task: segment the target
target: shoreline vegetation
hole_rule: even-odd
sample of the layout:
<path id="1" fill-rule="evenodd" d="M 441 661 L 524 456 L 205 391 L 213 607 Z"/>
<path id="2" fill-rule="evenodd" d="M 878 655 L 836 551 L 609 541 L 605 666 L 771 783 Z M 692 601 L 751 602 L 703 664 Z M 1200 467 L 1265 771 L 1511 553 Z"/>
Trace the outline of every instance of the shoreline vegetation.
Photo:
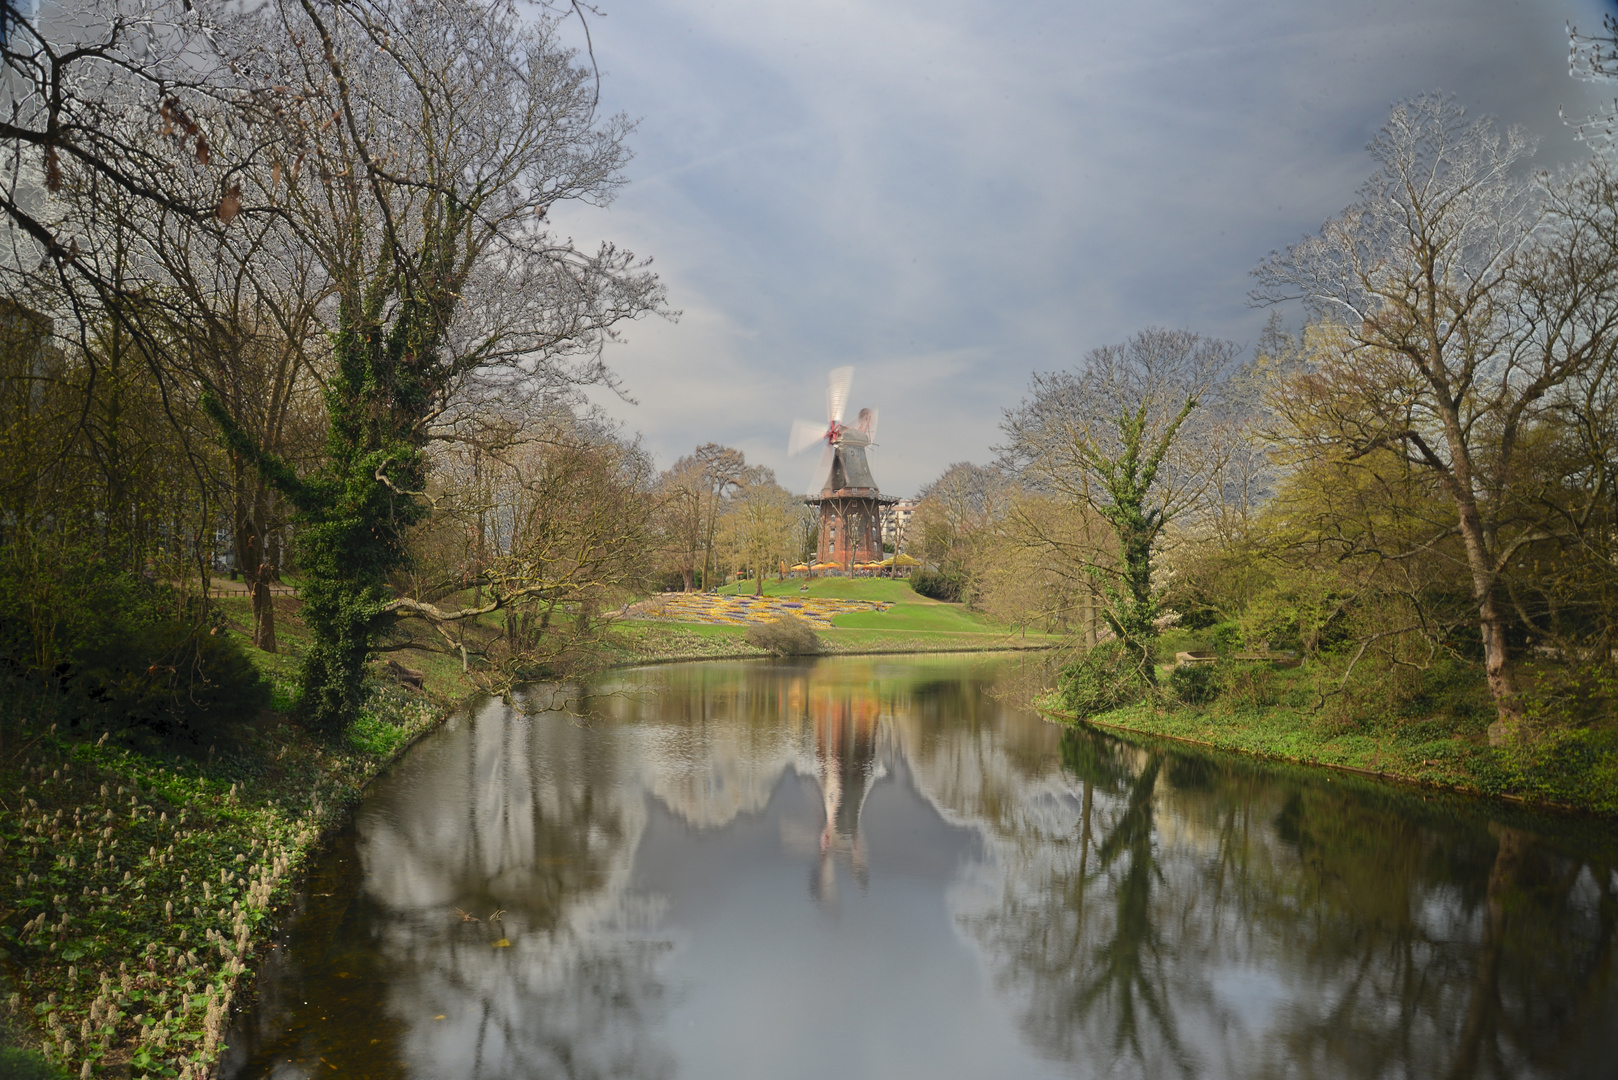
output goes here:
<path id="1" fill-rule="evenodd" d="M 1198 665 L 1197 678 L 1187 678 L 1186 666 L 1160 665 L 1157 685 L 1132 702 L 1090 710 L 1075 707 L 1071 696 L 1056 688 L 1034 698 L 1033 707 L 1059 722 L 1160 739 L 1292 765 L 1322 768 L 1382 781 L 1505 801 L 1527 808 L 1610 819 L 1618 817 L 1618 740 L 1608 728 L 1530 731 L 1509 746 L 1491 746 L 1487 732 L 1493 714 L 1482 677 L 1462 665 L 1430 672 L 1424 686 L 1372 689 L 1357 698 L 1332 693 L 1338 676 L 1331 664 L 1220 659 L 1216 664 Z"/>
<path id="2" fill-rule="evenodd" d="M 270 948 L 282 914 L 313 854 L 345 819 L 366 785 L 417 738 L 438 724 L 451 706 L 397 686 L 378 684 L 367 708 L 340 741 L 315 739 L 281 712 L 265 708 L 255 720 L 223 726 L 202 756 L 141 752 L 73 738 L 51 726 L 24 725 L 0 769 L 0 880 L 8 886 L 0 914 L 5 964 L 0 970 L 0 998 L 11 1054 L 40 1053 L 56 1071 L 37 1075 L 211 1077 L 235 1010 L 250 1000 L 257 959 Z"/>
<path id="3" fill-rule="evenodd" d="M 295 594 L 274 595 L 281 651 L 240 650 L 269 685 L 269 702 L 250 719 L 216 724 L 195 746 L 98 741 L 58 723 L 66 712 L 47 697 L 12 709 L 0 747 L 0 1033 L 0 1064 L 26 1076 L 166 1076 L 194 1080 L 213 1076 L 235 1014 L 251 1003 L 258 962 L 267 955 L 307 866 L 375 779 L 414 742 L 485 691 L 455 656 L 415 648 L 385 655 L 373 665 L 366 707 L 339 736 L 320 736 L 293 720 L 298 662 L 308 642 Z M 903 583 L 821 579 L 808 591 L 818 595 L 874 595 L 890 607 L 817 630 L 817 655 L 852 655 L 1049 649 L 1057 639 L 1009 631 L 961 607 L 917 596 Z M 614 621 L 581 671 L 659 663 L 764 658 L 777 654 L 749 643 L 745 627 L 625 619 Z M 250 643 L 255 619 L 249 595 L 214 597 L 225 642 Z M 796 581 L 776 584 L 775 592 L 800 594 Z"/>

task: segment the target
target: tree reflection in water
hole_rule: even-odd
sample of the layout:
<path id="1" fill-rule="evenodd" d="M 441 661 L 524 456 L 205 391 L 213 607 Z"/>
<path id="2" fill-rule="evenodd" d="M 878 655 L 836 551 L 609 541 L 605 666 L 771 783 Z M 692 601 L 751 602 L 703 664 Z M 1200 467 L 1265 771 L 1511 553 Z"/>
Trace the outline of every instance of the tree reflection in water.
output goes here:
<path id="1" fill-rule="evenodd" d="M 1027 858 L 1027 846 L 1002 842 L 1003 891 L 965 917 L 1010 993 L 1023 995 L 1025 1029 L 1048 1055 L 1071 1062 L 1106 1052 L 1104 1073 L 1248 1076 L 1446 1077 L 1601 1076 L 1618 1056 L 1618 996 L 1611 980 L 1618 895 L 1610 829 L 1556 830 L 1548 836 L 1485 817 L 1482 807 L 1295 772 L 1286 775 L 1250 762 L 1130 746 L 1095 731 L 1076 729 L 1063 736 L 1063 763 L 1084 791 L 1069 858 Z"/>
<path id="2" fill-rule="evenodd" d="M 245 1077 L 663 1077 L 691 1069 L 693 1046 L 743 1038 L 776 1075 L 892 1075 L 892 1060 L 848 1056 L 852 1047 L 898 1046 L 930 1076 L 977 1075 L 986 1059 L 1001 1076 L 1424 1077 L 1606 1076 L 1618 1053 L 1618 990 L 1613 983 L 1618 873 L 1613 832 L 1393 789 L 1050 725 L 990 695 L 996 661 L 846 659 L 813 663 L 702 665 L 626 673 L 601 681 L 580 718 L 522 716 L 493 704 L 425 742 L 369 795 L 352 832 L 318 867 L 277 969 L 266 974 L 253 1018 L 236 1032 L 230 1075 Z M 722 1056 L 703 1059 L 705 1080 L 730 1066 Z M 700 1016 L 714 1028 L 688 1034 L 686 1021 Z M 838 896 L 840 874 L 860 885 Z"/>
<path id="3" fill-rule="evenodd" d="M 346 839 L 362 868 L 326 897 L 307 897 L 312 916 L 299 919 L 282 964 L 299 970 L 275 972 L 263 984 L 277 999 L 260 1006 L 254 1028 L 238 1033 L 232 1073 L 305 1077 L 328 1065 L 344 1077 L 659 1077 L 672 1075 L 673 1062 L 654 1037 L 666 998 L 656 967 L 670 943 L 649 931 L 656 912 L 639 909 L 613 885 L 627 872 L 645 807 L 620 781 L 615 742 L 584 726 L 552 718 L 517 722 L 496 704 L 452 723 L 377 787 Z"/>

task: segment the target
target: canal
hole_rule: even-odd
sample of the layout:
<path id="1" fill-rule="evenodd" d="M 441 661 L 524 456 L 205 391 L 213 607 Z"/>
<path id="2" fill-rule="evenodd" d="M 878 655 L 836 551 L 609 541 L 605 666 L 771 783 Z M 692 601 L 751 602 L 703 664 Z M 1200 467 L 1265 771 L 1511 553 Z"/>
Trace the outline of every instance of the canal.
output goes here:
<path id="1" fill-rule="evenodd" d="M 510 1078 L 1263 1077 L 1612 1077 L 1618 1060 L 1618 829 L 1053 725 L 1012 703 L 1019 659 L 949 656 L 672 665 L 616 672 L 570 692 L 538 687 L 508 705 L 490 700 L 453 718 L 372 786 L 350 827 L 316 865 L 249 1012 L 233 1032 L 224 1074 L 234 1080 Z"/>

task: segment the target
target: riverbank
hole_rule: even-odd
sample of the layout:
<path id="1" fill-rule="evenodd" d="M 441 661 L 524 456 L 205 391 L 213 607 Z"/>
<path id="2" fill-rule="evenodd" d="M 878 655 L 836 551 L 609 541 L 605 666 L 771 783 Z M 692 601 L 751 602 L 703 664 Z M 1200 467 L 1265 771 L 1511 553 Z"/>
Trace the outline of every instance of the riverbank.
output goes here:
<path id="1" fill-rule="evenodd" d="M 1345 723 L 1341 716 L 1311 708 L 1312 702 L 1286 700 L 1288 683 L 1304 684 L 1308 677 L 1254 669 L 1257 680 L 1273 682 L 1273 689 L 1246 701 L 1222 700 L 1194 706 L 1173 699 L 1165 689 L 1147 700 L 1081 718 L 1065 710 L 1054 691 L 1034 700 L 1035 709 L 1057 720 L 1292 764 L 1333 770 L 1377 780 L 1500 799 L 1524 806 L 1607 817 L 1618 816 L 1618 735 L 1608 728 L 1543 731 L 1506 748 L 1489 747 L 1486 732 L 1490 711 L 1464 707 L 1430 715 L 1393 716 L 1380 723 Z"/>
<path id="2" fill-rule="evenodd" d="M 195 755 L 142 753 L 65 738 L 53 726 L 27 727 L 0 759 L 0 944 L 6 956 L 0 996 L 9 1043 L 42 1054 L 66 1076 L 177 1077 L 198 1080 L 212 1075 L 232 1011 L 250 995 L 256 960 L 266 949 L 306 863 L 375 775 L 446 713 L 448 703 L 384 683 L 361 718 L 339 740 L 317 740 L 275 708 L 246 721 L 220 725 Z M 286 658 L 263 657 L 272 671 L 286 668 Z M 276 701 L 285 702 L 287 685 L 276 677 Z"/>

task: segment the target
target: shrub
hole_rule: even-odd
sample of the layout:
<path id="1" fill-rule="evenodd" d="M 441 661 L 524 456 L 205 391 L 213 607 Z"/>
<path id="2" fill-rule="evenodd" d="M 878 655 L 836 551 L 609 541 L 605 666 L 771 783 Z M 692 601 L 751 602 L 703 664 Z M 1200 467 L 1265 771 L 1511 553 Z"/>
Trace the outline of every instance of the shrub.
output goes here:
<path id="1" fill-rule="evenodd" d="M 1140 699 L 1148 688 L 1147 675 L 1136 658 L 1120 641 L 1112 640 L 1096 645 L 1088 650 L 1077 660 L 1063 668 L 1057 679 L 1057 689 L 1067 709 L 1081 718 L 1110 710 Z"/>
<path id="2" fill-rule="evenodd" d="M 167 585 L 116 570 L 87 551 L 20 538 L 0 550 L 0 696 L 40 700 L 67 727 L 88 734 L 108 731 L 133 744 L 200 744 L 209 728 L 223 719 L 251 716 L 268 701 L 268 687 L 241 646 L 199 602 L 179 599 Z"/>
<path id="3" fill-rule="evenodd" d="M 1587 807 L 1599 813 L 1618 813 L 1618 730 L 1580 728 L 1553 730 L 1523 738 L 1516 743 L 1493 751 L 1492 786 L 1519 792 L 1529 798 Z"/>
<path id="4" fill-rule="evenodd" d="M 957 572 L 942 572 L 918 569 L 909 578 L 910 586 L 916 593 L 934 599 L 949 602 L 960 602 L 966 583 L 964 574 Z"/>
<path id="5" fill-rule="evenodd" d="M 1209 635 L 1209 640 L 1214 650 L 1221 655 L 1225 655 L 1243 648 L 1243 639 L 1239 625 L 1233 620 L 1228 620 L 1212 627 Z"/>
<path id="6" fill-rule="evenodd" d="M 1273 668 L 1265 663 L 1242 663 L 1220 662 L 1216 679 L 1220 700 L 1234 711 L 1269 708 L 1278 702 L 1277 680 Z"/>
<path id="7" fill-rule="evenodd" d="M 1178 665 L 1174 668 L 1169 677 L 1169 689 L 1177 699 L 1188 705 L 1203 705 L 1214 699 L 1218 692 L 1218 684 L 1214 664 L 1199 663 Z"/>
<path id="8" fill-rule="evenodd" d="M 821 646 L 818 638 L 810 624 L 798 616 L 787 614 L 775 620 L 750 625 L 746 633 L 746 639 L 749 644 L 780 656 L 811 655 L 821 652 Z"/>

